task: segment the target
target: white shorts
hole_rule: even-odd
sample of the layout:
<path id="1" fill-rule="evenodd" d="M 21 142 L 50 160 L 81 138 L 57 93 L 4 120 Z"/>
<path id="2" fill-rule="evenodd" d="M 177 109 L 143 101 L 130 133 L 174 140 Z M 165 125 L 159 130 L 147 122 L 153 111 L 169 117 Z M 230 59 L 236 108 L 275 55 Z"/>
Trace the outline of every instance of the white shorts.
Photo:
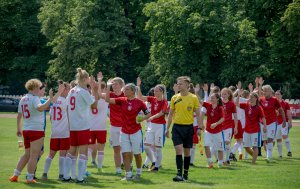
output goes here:
<path id="1" fill-rule="evenodd" d="M 230 142 L 232 137 L 232 128 L 228 128 L 228 129 L 223 130 L 224 136 L 224 141 L 226 142 Z"/>
<path id="2" fill-rule="evenodd" d="M 110 143 L 111 147 L 120 146 L 120 139 L 121 127 L 112 126 L 111 124 L 110 131 Z"/>
<path id="3" fill-rule="evenodd" d="M 121 132 L 120 136 L 121 144 L 122 153 L 127 152 L 131 152 L 136 155 L 142 153 L 143 148 L 142 131 L 140 130 L 133 134 L 126 134 Z"/>
<path id="4" fill-rule="evenodd" d="M 150 123 L 150 125 L 149 125 L 145 135 L 144 143 L 154 145 L 159 147 L 163 147 L 164 146 L 165 138 L 165 134 L 166 128 L 165 124 L 162 124 Z"/>
<path id="5" fill-rule="evenodd" d="M 260 132 L 249 134 L 251 133 L 248 133 L 244 132 L 243 137 L 243 146 L 246 147 L 261 147 L 261 134 Z"/>
<path id="6" fill-rule="evenodd" d="M 219 151 L 224 151 L 224 146 L 225 148 L 224 143 L 225 145 L 224 140 L 224 136 L 223 132 L 221 132 L 214 134 L 210 133 L 206 131 L 205 130 L 204 139 L 204 146 L 207 146 L 215 148 L 213 149 Z"/>
<path id="7" fill-rule="evenodd" d="M 271 139 L 275 139 L 276 132 L 277 128 L 277 124 L 278 123 L 274 122 L 268 125 L 267 126 L 267 131 L 266 133 L 262 132 L 262 140 L 265 141 L 269 138 Z M 263 131 L 263 124 L 259 124 L 261 125 L 261 131 Z"/>
<path id="8" fill-rule="evenodd" d="M 288 134 L 288 128 L 287 124 L 285 128 L 282 128 L 282 124 L 278 124 L 280 125 L 277 125 L 276 135 L 276 139 L 282 139 L 283 134 L 284 135 L 287 136 Z"/>

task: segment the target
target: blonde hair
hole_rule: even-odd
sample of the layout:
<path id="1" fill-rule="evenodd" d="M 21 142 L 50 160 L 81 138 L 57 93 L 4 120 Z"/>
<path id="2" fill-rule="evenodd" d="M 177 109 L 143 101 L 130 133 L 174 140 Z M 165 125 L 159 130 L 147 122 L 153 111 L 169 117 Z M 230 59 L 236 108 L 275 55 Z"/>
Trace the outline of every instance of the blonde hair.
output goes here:
<path id="1" fill-rule="evenodd" d="M 86 79 L 89 78 L 89 75 L 87 71 L 82 69 L 83 68 L 77 68 L 76 81 L 79 82 L 83 82 L 85 78 Z"/>
<path id="2" fill-rule="evenodd" d="M 125 86 L 125 83 L 123 79 L 119 77 L 116 77 L 111 80 L 118 83 L 122 86 L 120 87 L 123 87 Z"/>
<path id="3" fill-rule="evenodd" d="M 27 81 L 25 85 L 25 87 L 27 91 L 31 91 L 37 89 L 38 89 L 42 86 L 42 82 L 38 79 L 31 79 Z"/>
<path id="4" fill-rule="evenodd" d="M 272 93 L 273 90 L 271 86 L 269 85 L 264 85 L 262 88 L 262 90 L 269 89 Z"/>
<path id="5" fill-rule="evenodd" d="M 177 78 L 177 82 L 180 80 L 182 80 L 188 84 L 192 83 L 191 82 L 191 78 L 187 76 L 181 76 Z"/>
<path id="6" fill-rule="evenodd" d="M 231 101 L 233 100 L 233 95 L 232 91 L 228 88 L 223 88 L 221 91 L 221 95 L 224 91 L 225 92 L 228 94 L 228 100 Z"/>

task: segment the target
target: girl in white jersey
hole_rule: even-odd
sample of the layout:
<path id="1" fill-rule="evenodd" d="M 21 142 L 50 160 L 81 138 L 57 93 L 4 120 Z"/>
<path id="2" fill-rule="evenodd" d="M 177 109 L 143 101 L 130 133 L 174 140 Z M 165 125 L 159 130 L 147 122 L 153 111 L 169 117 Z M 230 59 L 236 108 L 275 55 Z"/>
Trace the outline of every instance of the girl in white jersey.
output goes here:
<path id="1" fill-rule="evenodd" d="M 18 182 L 18 177 L 27 163 L 27 170 L 28 172 L 26 178 L 28 183 L 37 183 L 33 178 L 38 156 L 42 147 L 45 134 L 44 133 L 44 112 L 48 107 L 53 98 L 53 93 L 50 89 L 49 93 L 50 98 L 49 98 L 46 103 L 42 104 L 40 102 L 39 96 L 40 88 L 42 85 L 41 81 L 37 79 L 31 79 L 26 82 L 25 87 L 28 92 L 19 102 L 17 122 L 17 136 L 22 136 L 23 134 L 25 149 L 25 153 L 20 159 L 14 172 L 14 174 L 9 180 L 12 182 Z M 21 120 L 23 116 L 23 133 L 22 131 Z"/>
<path id="2" fill-rule="evenodd" d="M 96 159 L 96 155 L 98 154 L 97 163 L 97 167 L 99 172 L 100 172 L 104 171 L 102 169 L 104 157 L 104 149 L 106 141 L 107 132 L 106 129 L 106 125 L 108 108 L 108 104 L 105 100 L 105 99 L 101 98 L 101 92 L 106 89 L 106 85 L 103 81 L 101 83 L 102 77 L 100 81 L 98 76 L 98 81 L 100 86 L 98 91 L 100 98 L 96 109 L 91 109 L 91 129 L 90 127 L 91 135 L 91 143 L 95 149 L 97 153 L 92 153 L 93 159 Z"/>
<path id="3" fill-rule="evenodd" d="M 64 177 L 63 181 L 71 181 L 70 172 L 73 156 L 77 155 L 76 154 L 76 150 L 79 149 L 78 171 L 77 182 L 80 183 L 86 182 L 83 178 L 86 170 L 88 146 L 90 137 L 89 118 L 89 112 L 91 107 L 96 109 L 98 100 L 98 86 L 95 81 L 93 77 L 90 78 L 88 73 L 80 68 L 77 68 L 76 81 L 77 79 L 78 85 L 71 89 L 67 97 L 68 113 L 69 122 L 70 126 L 70 149 L 65 160 Z M 90 84 L 93 90 L 93 96 L 96 98 L 93 100 L 87 88 L 87 84 Z"/>
<path id="4" fill-rule="evenodd" d="M 64 164 L 67 151 L 70 147 L 70 141 L 69 137 L 70 133 L 69 128 L 69 124 L 67 114 L 67 103 L 66 98 L 70 89 L 70 85 L 67 83 L 62 82 L 64 81 L 59 81 L 59 85 L 58 92 L 61 95 L 53 99 L 53 103 L 50 108 L 50 113 L 49 111 L 51 123 L 52 125 L 51 130 L 50 151 L 48 156 L 46 159 L 44 167 L 44 172 L 41 179 L 45 180 L 48 179 L 47 174 L 51 165 L 52 160 L 55 156 L 58 150 L 59 152 L 59 179 L 62 180 L 64 171 Z"/>

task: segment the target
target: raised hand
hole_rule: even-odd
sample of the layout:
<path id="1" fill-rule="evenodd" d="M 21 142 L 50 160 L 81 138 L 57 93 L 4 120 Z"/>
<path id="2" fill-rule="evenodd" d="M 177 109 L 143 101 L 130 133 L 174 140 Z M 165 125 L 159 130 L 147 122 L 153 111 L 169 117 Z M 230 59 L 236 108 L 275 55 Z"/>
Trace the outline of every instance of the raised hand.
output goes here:
<path id="1" fill-rule="evenodd" d="M 211 92 L 213 90 L 215 86 L 214 83 L 212 83 L 211 82 L 210 87 Z"/>
<path id="2" fill-rule="evenodd" d="M 253 84 L 251 83 L 249 83 L 248 86 L 249 91 L 252 92 L 253 92 Z"/>
<path id="3" fill-rule="evenodd" d="M 137 81 L 136 82 L 137 86 L 141 86 L 141 84 L 142 82 L 140 77 L 137 77 Z"/>
<path id="4" fill-rule="evenodd" d="M 258 82 L 261 87 L 264 83 L 264 81 L 262 77 L 259 77 L 259 78 Z"/>
<path id="5" fill-rule="evenodd" d="M 238 90 L 239 88 L 239 91 L 242 87 L 242 85 L 241 81 L 238 81 L 238 84 L 236 86 Z"/>
<path id="6" fill-rule="evenodd" d="M 195 93 L 199 93 L 200 89 L 200 85 L 201 84 L 197 83 L 194 89 L 195 89 Z"/>
<path id="7" fill-rule="evenodd" d="M 244 91 L 243 89 L 239 89 L 238 91 L 238 95 L 241 96 Z"/>

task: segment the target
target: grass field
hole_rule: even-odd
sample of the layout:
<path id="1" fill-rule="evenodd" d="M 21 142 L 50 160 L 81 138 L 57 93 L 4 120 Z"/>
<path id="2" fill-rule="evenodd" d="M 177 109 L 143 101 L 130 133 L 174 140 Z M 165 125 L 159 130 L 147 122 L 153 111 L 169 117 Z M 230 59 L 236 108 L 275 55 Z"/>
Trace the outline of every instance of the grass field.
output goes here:
<path id="1" fill-rule="evenodd" d="M 259 158 L 256 166 L 250 165 L 250 160 L 246 160 L 235 162 L 229 167 L 224 167 L 221 169 L 216 168 L 210 169 L 206 168 L 206 160 L 205 156 L 200 156 L 198 145 L 195 161 L 196 167 L 190 167 L 189 183 L 175 183 L 171 180 L 175 175 L 175 153 L 170 139 L 166 140 L 166 145 L 163 151 L 163 168 L 157 173 L 149 173 L 144 170 L 141 181 L 120 181 L 121 177 L 115 176 L 115 170 L 113 160 L 113 150 L 107 145 L 105 152 L 104 169 L 106 173 L 98 174 L 96 168 L 88 167 L 88 169 L 92 174 L 88 179 L 88 183 L 84 184 L 67 183 L 63 183 L 57 180 L 58 174 L 58 162 L 57 155 L 53 162 L 48 175 L 49 181 L 39 181 L 39 183 L 34 185 L 28 185 L 24 183 L 26 172 L 26 168 L 23 170 L 18 183 L 11 183 L 7 180 L 12 174 L 19 158 L 24 151 L 18 149 L 16 133 L 16 119 L 12 118 L 0 118 L 0 184 L 1 189 L 6 189 L 41 188 L 111 188 L 170 188 L 174 189 L 179 188 L 228 188 L 232 189 L 237 188 L 253 188 L 257 189 L 276 188 L 300 188 L 300 145 L 300 127 L 293 127 L 290 134 L 293 156 L 292 158 L 286 158 L 287 151 L 283 144 L 283 152 L 284 158 L 280 161 L 277 157 L 278 155 L 276 146 L 274 150 L 275 163 L 266 163 L 263 156 Z M 45 153 L 38 165 L 37 175 L 39 178 L 42 174 L 45 159 L 49 151 L 49 144 L 50 126 L 48 123 L 45 141 Z"/>

